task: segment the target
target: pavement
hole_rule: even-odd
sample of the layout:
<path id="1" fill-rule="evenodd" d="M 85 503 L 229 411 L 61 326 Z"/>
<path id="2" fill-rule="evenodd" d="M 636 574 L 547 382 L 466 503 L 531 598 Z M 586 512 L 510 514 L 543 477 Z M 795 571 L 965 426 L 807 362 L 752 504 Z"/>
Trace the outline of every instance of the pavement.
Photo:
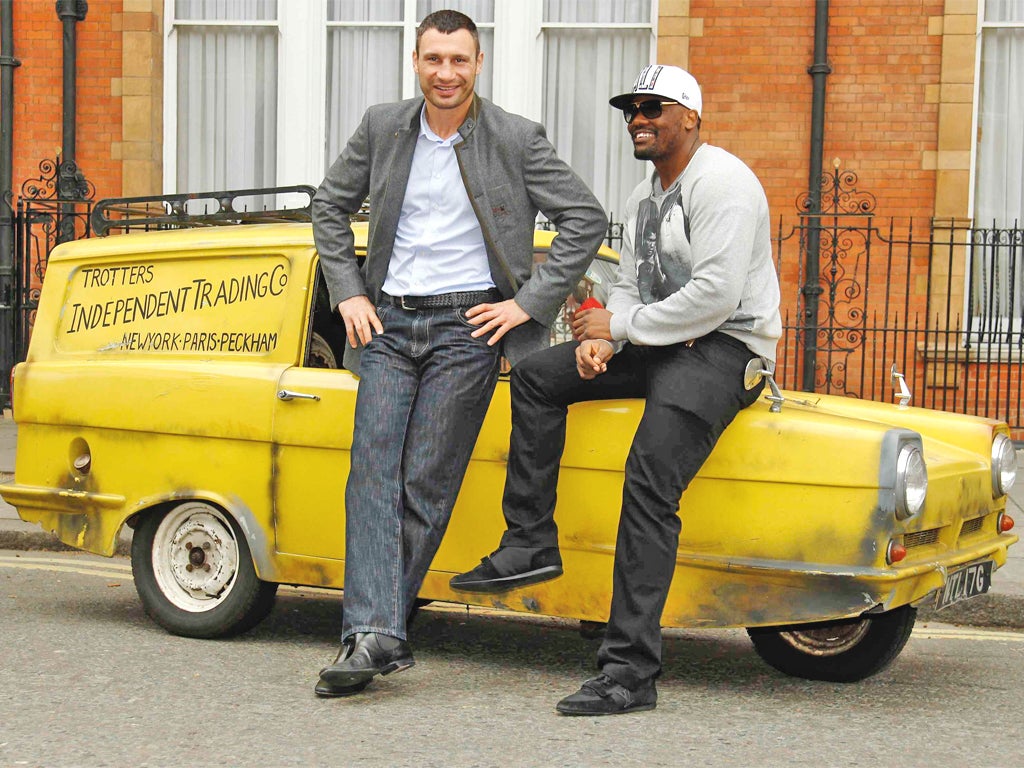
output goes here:
<path id="1" fill-rule="evenodd" d="M 967 625 L 1024 629 L 1024 540 L 1010 548 L 1006 565 L 994 574 L 993 583 L 989 593 L 949 607 L 939 612 L 923 605 L 919 607 L 918 620 Z M 0 500 L 0 549 L 29 550 L 74 550 L 35 524 L 22 521 L 14 508 Z M 17 427 L 8 410 L 0 419 L 0 482 L 7 482 L 14 477 L 17 436 Z M 1010 494 L 1007 510 L 1017 523 L 1014 532 L 1020 534 L 1024 529 L 1024 448 L 1018 446 L 1018 479 Z M 130 531 L 125 531 L 119 544 L 118 555 L 127 556 L 130 550 Z"/>

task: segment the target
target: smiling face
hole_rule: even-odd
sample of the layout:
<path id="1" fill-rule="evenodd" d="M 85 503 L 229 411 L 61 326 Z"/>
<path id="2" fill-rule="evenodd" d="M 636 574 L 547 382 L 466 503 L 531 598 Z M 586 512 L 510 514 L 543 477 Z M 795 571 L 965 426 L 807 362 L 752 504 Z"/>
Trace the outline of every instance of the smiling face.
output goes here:
<path id="1" fill-rule="evenodd" d="M 418 40 L 418 48 L 413 54 L 413 65 L 419 79 L 420 87 L 428 103 L 439 110 L 456 110 L 463 108 L 468 111 L 469 101 L 473 96 L 476 76 L 482 69 L 483 53 L 477 50 L 477 44 L 471 33 L 463 28 L 446 34 L 436 29 L 427 29 Z"/>
<path id="2" fill-rule="evenodd" d="M 696 112 L 676 103 L 662 104 L 662 114 L 656 118 L 648 118 L 639 112 L 627 126 L 634 145 L 634 158 L 656 162 L 670 160 L 674 157 L 683 156 L 691 147 L 691 141 L 688 137 L 689 132 L 696 126 Z M 637 97 L 633 103 L 645 101 L 648 97 Z"/>

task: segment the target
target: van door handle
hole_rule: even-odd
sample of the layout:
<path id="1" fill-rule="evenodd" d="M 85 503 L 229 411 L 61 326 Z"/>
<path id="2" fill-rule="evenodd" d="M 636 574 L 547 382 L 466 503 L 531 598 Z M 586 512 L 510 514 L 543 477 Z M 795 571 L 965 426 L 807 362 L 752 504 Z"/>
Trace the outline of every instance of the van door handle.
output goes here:
<path id="1" fill-rule="evenodd" d="M 320 395 L 297 392 L 285 389 L 277 391 L 278 400 L 289 401 L 295 399 L 303 399 L 317 401 L 321 401 Z"/>

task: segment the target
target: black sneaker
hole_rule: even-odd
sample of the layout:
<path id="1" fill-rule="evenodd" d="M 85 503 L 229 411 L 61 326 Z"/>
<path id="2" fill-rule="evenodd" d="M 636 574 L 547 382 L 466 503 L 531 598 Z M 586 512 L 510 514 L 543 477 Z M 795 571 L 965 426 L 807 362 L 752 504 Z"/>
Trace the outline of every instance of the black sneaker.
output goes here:
<path id="1" fill-rule="evenodd" d="M 450 585 L 454 590 L 482 593 L 498 593 L 553 579 L 563 574 L 558 547 L 540 548 L 514 547 L 501 547 L 489 556 L 482 559 L 480 565 L 468 572 L 454 576 L 450 581 Z"/>
<path id="2" fill-rule="evenodd" d="M 556 706 L 556 710 L 563 715 L 574 716 L 589 716 L 609 715 L 650 710 L 656 707 L 657 693 L 653 678 L 643 682 L 634 689 L 627 688 L 605 674 L 601 674 L 596 677 L 586 681 L 578 692 L 563 699 Z"/>

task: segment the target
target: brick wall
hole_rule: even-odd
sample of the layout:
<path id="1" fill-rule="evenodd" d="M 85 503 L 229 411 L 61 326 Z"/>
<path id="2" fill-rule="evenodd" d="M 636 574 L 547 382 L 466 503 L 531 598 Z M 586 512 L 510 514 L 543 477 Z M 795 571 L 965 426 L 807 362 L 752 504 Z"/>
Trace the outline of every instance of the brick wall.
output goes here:
<path id="1" fill-rule="evenodd" d="M 946 173 L 940 141 L 940 99 L 953 66 L 947 61 L 943 80 L 943 34 L 967 17 L 944 16 L 949 0 L 892 3 L 888 0 L 831 0 L 829 30 L 826 124 L 823 163 L 827 172 L 835 158 L 859 176 L 858 186 L 876 194 L 879 217 L 930 217 L 937 212 L 936 177 Z M 664 0 L 660 1 L 658 59 L 690 68 L 703 83 L 705 100 L 704 138 L 737 153 L 755 169 L 766 188 L 774 215 L 794 215 L 797 197 L 807 186 L 812 81 L 806 70 L 813 58 L 814 3 L 802 0 Z M 78 24 L 78 161 L 101 195 L 157 193 L 160 186 L 162 48 L 160 0 L 91 0 L 86 20 Z M 61 25 L 51 1 L 14 2 L 16 54 L 23 64 L 16 72 L 15 184 L 38 174 L 38 161 L 53 157 L 61 139 Z"/>
<path id="2" fill-rule="evenodd" d="M 937 147 L 939 104 L 927 97 L 939 85 L 942 61 L 942 28 L 930 22 L 943 14 L 943 0 L 915 2 L 912 10 L 886 0 L 831 0 L 827 60 L 833 71 L 826 79 L 826 121 L 822 166 L 830 171 L 834 157 L 859 176 L 858 187 L 872 192 L 879 201 L 875 212 L 884 217 L 932 217 L 935 205 L 935 154 Z M 812 79 L 806 70 L 813 62 L 815 4 L 806 0 L 689 0 L 689 67 L 702 82 L 706 115 L 702 137 L 737 154 L 755 169 L 765 186 L 775 216 L 796 213 L 796 197 L 806 186 L 810 146 Z"/>
<path id="3" fill-rule="evenodd" d="M 14 54 L 22 64 L 15 71 L 13 184 L 15 195 L 19 194 L 23 181 L 40 177 L 39 162 L 54 159 L 62 144 L 62 23 L 56 14 L 54 2 L 13 2 L 15 47 Z M 97 197 L 121 194 L 122 164 L 114 149 L 121 138 L 122 111 L 120 98 L 112 94 L 112 82 L 121 75 L 121 31 L 114 28 L 113 17 L 121 11 L 122 0 L 90 0 L 86 20 L 77 23 L 77 121 L 76 161 L 89 180 L 95 185 Z"/>

